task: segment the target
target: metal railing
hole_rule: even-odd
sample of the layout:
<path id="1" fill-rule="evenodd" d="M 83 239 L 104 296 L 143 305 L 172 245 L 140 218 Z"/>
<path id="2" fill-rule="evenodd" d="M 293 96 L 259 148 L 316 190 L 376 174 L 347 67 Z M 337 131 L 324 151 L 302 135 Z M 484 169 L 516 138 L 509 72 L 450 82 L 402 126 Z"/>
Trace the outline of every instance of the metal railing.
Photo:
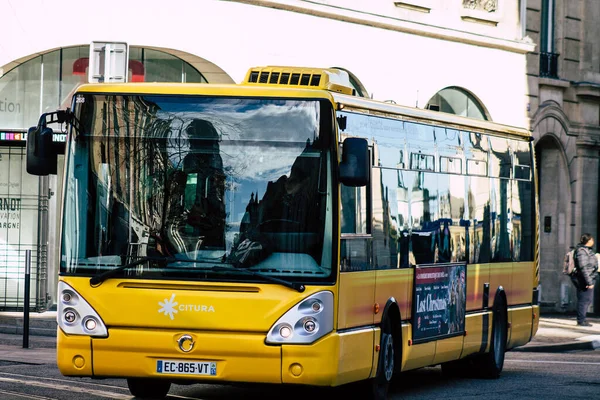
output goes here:
<path id="1" fill-rule="evenodd" d="M 544 77 L 558 79 L 558 58 L 559 54 L 554 53 L 540 52 L 540 69 L 539 76 Z"/>

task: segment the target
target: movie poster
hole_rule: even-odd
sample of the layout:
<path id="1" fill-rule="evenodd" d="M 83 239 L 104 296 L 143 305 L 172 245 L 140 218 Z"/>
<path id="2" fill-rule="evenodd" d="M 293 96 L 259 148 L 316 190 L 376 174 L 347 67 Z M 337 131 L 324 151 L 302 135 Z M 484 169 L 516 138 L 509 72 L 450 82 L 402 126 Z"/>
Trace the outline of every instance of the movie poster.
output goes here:
<path id="1" fill-rule="evenodd" d="M 466 264 L 449 264 L 439 265 L 432 266 L 416 266 L 415 271 L 415 288 L 413 300 L 413 343 L 430 341 L 464 334 L 465 328 L 466 293 Z"/>

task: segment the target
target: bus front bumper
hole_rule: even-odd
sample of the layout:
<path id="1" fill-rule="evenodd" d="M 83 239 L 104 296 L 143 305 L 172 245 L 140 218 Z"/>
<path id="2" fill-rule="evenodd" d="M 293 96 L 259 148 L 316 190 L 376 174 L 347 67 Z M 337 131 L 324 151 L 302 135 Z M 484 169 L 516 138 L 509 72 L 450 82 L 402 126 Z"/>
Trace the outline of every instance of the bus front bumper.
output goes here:
<path id="1" fill-rule="evenodd" d="M 111 328 L 108 338 L 92 338 L 81 336 L 70 336 L 58 329 L 58 349 L 57 363 L 62 374 L 66 376 L 84 376 L 102 378 L 114 377 L 123 378 L 133 377 L 167 379 L 173 381 L 195 381 L 200 383 L 221 382 L 285 383 L 325 386 L 335 386 L 339 384 L 339 362 L 340 336 L 333 333 L 310 345 L 295 345 L 273 346 L 265 344 L 265 334 L 245 333 L 172 331 L 168 332 L 155 330 L 119 329 Z M 206 363 L 217 366 L 214 374 L 205 375 L 174 372 L 171 366 L 168 372 L 162 367 L 166 361 L 175 367 L 180 362 Z M 195 343 L 187 353 L 180 349 L 179 341 L 183 335 L 190 335 Z M 188 340 L 183 346 L 187 350 L 190 344 Z"/>

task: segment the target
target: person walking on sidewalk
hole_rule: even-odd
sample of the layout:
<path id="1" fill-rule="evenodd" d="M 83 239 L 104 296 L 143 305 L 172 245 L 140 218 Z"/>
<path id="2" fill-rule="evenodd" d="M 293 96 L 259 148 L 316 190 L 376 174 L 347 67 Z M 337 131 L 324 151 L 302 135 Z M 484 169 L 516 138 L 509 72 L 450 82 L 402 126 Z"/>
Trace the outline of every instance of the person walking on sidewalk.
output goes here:
<path id="1" fill-rule="evenodd" d="M 577 271 L 574 278 L 574 282 L 577 289 L 577 326 L 593 326 L 586 319 L 587 311 L 593 299 L 593 290 L 598 273 L 598 260 L 592 248 L 594 245 L 594 239 L 590 233 L 584 233 L 581 237 L 581 239 L 575 250 L 575 258 Z"/>

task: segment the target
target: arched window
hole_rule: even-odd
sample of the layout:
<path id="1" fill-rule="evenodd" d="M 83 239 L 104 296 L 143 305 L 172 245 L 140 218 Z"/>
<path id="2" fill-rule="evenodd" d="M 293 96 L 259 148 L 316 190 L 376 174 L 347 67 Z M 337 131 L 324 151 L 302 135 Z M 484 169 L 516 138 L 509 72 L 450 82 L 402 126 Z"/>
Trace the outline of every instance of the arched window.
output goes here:
<path id="1" fill-rule="evenodd" d="M 69 105 L 72 92 L 78 85 L 87 82 L 87 70 L 89 62 L 89 45 L 58 49 L 33 58 L 19 65 L 0 77 L 0 129 L 23 129 L 36 124 L 41 113 L 52 111 Z M 140 47 L 129 46 L 129 81 L 135 82 L 146 81 L 207 83 L 205 77 L 189 63 L 177 57 L 162 51 Z"/>
<path id="2" fill-rule="evenodd" d="M 484 106 L 470 93 L 459 87 L 447 87 L 434 95 L 427 104 L 426 108 L 429 109 L 482 120 L 491 120 Z"/>

